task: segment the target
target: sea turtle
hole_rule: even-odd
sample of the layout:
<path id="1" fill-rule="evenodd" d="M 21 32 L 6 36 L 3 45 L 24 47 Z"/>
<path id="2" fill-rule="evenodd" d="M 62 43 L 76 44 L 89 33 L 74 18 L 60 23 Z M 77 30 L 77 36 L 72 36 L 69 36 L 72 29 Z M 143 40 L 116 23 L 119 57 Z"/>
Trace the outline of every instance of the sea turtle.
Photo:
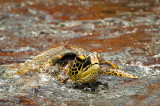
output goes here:
<path id="1" fill-rule="evenodd" d="M 79 84 L 91 83 L 95 82 L 98 76 L 101 75 L 113 75 L 122 77 L 137 78 L 132 75 L 125 72 L 120 68 L 116 65 L 115 65 L 108 61 L 106 61 L 102 58 L 101 58 L 99 54 L 95 52 L 89 52 L 80 48 L 69 46 L 65 46 L 60 46 L 56 48 L 52 48 L 43 52 L 36 56 L 31 60 L 30 61 L 26 61 L 24 64 L 19 66 L 18 69 L 17 73 L 20 74 L 25 74 L 32 71 L 41 72 L 48 72 L 52 74 L 59 82 L 64 84 L 67 83 L 73 82 Z"/>

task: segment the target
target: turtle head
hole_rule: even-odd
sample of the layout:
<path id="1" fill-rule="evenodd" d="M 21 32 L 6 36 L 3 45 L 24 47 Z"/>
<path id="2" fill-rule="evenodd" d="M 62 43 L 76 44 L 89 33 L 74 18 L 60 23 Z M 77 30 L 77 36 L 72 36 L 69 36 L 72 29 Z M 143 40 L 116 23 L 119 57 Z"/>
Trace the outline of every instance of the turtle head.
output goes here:
<path id="1" fill-rule="evenodd" d="M 68 72 L 69 77 L 74 81 L 78 83 L 87 83 L 94 82 L 96 80 L 99 73 L 100 68 L 99 63 L 98 57 L 99 59 L 99 54 L 98 54 L 94 52 L 95 53 L 82 54 L 78 54 L 70 65 L 67 72 Z"/>

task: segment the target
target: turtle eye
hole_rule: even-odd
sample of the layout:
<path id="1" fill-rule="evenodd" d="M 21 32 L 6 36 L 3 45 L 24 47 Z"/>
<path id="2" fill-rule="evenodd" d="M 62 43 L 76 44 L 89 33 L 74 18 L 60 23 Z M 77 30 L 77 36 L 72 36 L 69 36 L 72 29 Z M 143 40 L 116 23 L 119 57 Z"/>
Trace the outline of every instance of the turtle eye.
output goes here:
<path id="1" fill-rule="evenodd" d="M 100 58 L 100 55 L 96 52 L 92 52 L 98 57 L 96 58 Z"/>
<path id="2" fill-rule="evenodd" d="M 97 52 L 96 54 L 99 59 L 100 57 L 100 56 Z"/>

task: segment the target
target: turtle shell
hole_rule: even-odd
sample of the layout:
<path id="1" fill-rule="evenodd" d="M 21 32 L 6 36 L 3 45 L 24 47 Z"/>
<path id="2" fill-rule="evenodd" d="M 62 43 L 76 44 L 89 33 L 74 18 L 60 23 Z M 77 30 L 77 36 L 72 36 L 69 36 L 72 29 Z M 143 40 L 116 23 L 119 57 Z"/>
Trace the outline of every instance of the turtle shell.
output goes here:
<path id="1" fill-rule="evenodd" d="M 95 52 L 89 52 L 84 50 L 80 48 L 68 46 L 60 46 L 56 48 L 52 48 L 43 52 L 35 57 L 30 61 L 26 61 L 24 64 L 19 66 L 18 74 L 24 74 L 31 71 L 36 72 L 47 72 L 53 75 L 59 82 L 64 83 L 74 82 L 82 84 L 86 83 L 90 83 L 95 82 L 98 76 L 102 74 L 107 75 L 112 75 L 119 76 L 123 77 L 136 78 L 130 74 L 124 72 L 117 66 L 99 57 L 101 56 Z"/>
<path id="2" fill-rule="evenodd" d="M 63 83 L 65 83 L 68 81 L 73 81 L 79 83 L 86 83 L 90 82 L 95 81 L 98 75 L 99 67 L 99 62 L 96 53 L 92 53 L 84 50 L 80 48 L 67 46 L 61 46 L 59 47 L 50 49 L 43 52 L 35 57 L 30 61 L 26 61 L 23 66 L 19 67 L 18 74 L 22 74 L 26 73 L 30 71 L 43 72 L 47 72 L 52 73 L 57 80 Z M 88 74 L 91 73 L 92 73 L 92 75 Z"/>

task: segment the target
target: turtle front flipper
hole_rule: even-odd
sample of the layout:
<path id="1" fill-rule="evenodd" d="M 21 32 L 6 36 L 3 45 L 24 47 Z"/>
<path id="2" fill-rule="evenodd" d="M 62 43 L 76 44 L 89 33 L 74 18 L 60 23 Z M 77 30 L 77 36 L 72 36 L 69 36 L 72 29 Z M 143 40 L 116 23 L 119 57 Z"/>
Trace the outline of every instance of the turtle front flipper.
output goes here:
<path id="1" fill-rule="evenodd" d="M 104 61 L 100 63 L 100 68 L 101 66 L 100 71 L 100 75 L 112 75 L 122 77 L 134 78 L 138 78 L 139 77 L 133 76 L 133 75 L 128 73 L 124 71 L 125 69 L 120 68 L 116 65 L 115 65 L 108 61 Z"/>

